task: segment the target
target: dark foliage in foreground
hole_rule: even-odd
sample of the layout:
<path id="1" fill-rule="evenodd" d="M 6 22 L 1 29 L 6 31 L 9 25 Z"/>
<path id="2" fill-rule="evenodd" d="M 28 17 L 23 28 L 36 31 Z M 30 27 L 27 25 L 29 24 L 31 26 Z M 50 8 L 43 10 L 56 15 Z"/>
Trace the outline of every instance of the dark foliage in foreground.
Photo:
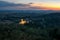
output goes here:
<path id="1" fill-rule="evenodd" d="M 17 14 L 3 14 L 5 15 L 1 14 L 3 16 L 1 17 L 0 15 L 0 20 L 1 18 L 0 23 L 0 40 L 60 40 L 60 14 L 58 13 L 53 14 L 55 13 L 51 14 L 49 14 L 37 16 L 33 16 L 29 15 L 29 16 L 30 17 L 26 16 L 22 18 L 27 18 L 27 17 L 32 20 L 32 23 L 30 23 L 25 25 L 21 25 L 20 26 L 19 21 L 21 17 L 19 13 L 19 15 Z M 9 15 L 10 15 L 10 16 L 9 17 Z"/>

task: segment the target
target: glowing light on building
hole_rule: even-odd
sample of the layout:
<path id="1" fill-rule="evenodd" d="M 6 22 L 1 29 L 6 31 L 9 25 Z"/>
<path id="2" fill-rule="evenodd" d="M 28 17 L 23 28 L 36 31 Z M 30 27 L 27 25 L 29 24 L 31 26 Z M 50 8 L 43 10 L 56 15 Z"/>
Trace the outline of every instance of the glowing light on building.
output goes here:
<path id="1" fill-rule="evenodd" d="M 27 23 L 25 20 L 21 19 L 21 22 L 20 20 L 19 24 L 23 25 Z"/>

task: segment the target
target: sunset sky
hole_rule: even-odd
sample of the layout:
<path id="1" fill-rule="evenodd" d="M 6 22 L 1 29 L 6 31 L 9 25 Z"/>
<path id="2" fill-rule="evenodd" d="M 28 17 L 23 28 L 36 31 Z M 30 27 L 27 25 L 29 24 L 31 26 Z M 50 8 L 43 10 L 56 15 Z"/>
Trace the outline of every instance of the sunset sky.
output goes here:
<path id="1" fill-rule="evenodd" d="M 60 0 L 0 0 L 1 1 L 5 1 L 18 4 L 22 3 L 23 4 L 27 4 L 33 7 L 35 7 L 39 9 L 40 8 L 41 9 L 42 8 L 44 10 L 60 10 Z"/>

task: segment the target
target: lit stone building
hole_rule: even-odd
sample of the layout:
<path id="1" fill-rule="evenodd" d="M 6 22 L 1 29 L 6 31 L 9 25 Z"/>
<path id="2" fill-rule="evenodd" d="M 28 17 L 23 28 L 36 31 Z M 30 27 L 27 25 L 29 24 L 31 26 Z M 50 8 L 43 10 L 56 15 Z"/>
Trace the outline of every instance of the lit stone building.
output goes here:
<path id="1" fill-rule="evenodd" d="M 25 19 L 21 19 L 19 23 L 19 24 L 24 25 L 25 24 L 29 24 L 31 20 Z"/>
<path id="2" fill-rule="evenodd" d="M 19 23 L 19 24 L 23 25 L 27 23 L 26 20 L 22 19 L 21 20 Z"/>

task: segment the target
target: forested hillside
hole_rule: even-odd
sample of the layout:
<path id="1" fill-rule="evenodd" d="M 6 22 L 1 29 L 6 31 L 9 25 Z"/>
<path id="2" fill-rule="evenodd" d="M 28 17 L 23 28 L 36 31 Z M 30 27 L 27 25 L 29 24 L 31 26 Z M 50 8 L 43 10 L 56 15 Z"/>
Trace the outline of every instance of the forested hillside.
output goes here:
<path id="1" fill-rule="evenodd" d="M 60 13 L 52 13 L 40 15 L 41 14 L 33 14 L 35 13 L 30 14 L 26 13 L 27 14 L 19 13 L 0 13 L 0 40 L 60 40 Z M 19 23 L 21 19 L 30 19 L 27 21 L 31 20 L 31 22 L 27 24 L 23 25 L 19 24 Z"/>

